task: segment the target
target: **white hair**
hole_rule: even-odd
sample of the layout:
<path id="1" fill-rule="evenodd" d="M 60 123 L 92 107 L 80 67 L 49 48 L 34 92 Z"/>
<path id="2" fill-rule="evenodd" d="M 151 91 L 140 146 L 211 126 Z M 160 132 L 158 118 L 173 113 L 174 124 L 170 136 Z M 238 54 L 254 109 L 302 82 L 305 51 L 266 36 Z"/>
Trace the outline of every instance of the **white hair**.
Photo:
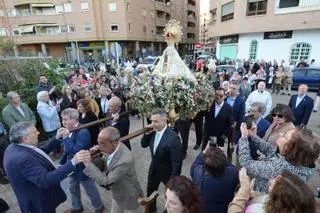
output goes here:
<path id="1" fill-rule="evenodd" d="M 48 91 L 41 91 L 37 93 L 37 100 L 38 102 L 42 101 L 43 102 L 44 101 L 43 98 L 47 93 L 48 95 Z"/>

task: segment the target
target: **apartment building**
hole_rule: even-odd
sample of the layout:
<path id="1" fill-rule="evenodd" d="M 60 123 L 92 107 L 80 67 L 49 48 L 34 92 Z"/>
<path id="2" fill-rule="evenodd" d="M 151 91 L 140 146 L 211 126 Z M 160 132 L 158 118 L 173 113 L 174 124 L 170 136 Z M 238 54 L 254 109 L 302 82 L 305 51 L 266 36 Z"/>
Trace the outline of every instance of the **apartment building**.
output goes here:
<path id="1" fill-rule="evenodd" d="M 198 38 L 198 32 L 199 0 L 103 0 L 27 0 L 0 0 L 0 36 L 7 36 L 13 39 L 18 46 L 17 50 L 17 54 L 22 55 L 44 55 L 65 58 L 72 62 L 78 59 L 82 61 L 88 57 L 93 55 L 97 60 L 107 56 L 115 57 L 117 54 L 124 58 L 128 57 L 143 56 L 150 54 L 160 54 L 166 46 L 166 44 L 162 35 L 165 26 L 169 19 L 176 19 L 180 21 L 182 25 L 184 33 L 183 38 L 179 46 L 179 51 L 183 52 L 192 51 L 195 42 Z"/>
<path id="2" fill-rule="evenodd" d="M 199 42 L 201 43 L 202 47 L 206 52 L 213 53 L 215 44 L 214 39 L 209 33 L 209 25 L 211 21 L 211 14 L 209 13 L 204 13 L 200 15 L 200 29 Z"/>
<path id="3" fill-rule="evenodd" d="M 211 0 L 210 5 L 211 23 L 209 26 L 209 35 L 217 38 L 216 47 L 216 54 L 219 59 L 229 58 L 232 59 L 247 59 L 256 60 L 263 59 L 269 61 L 274 60 L 297 61 L 304 60 L 309 61 L 313 59 L 320 62 L 319 48 L 320 50 L 320 22 L 318 17 L 320 17 L 320 0 L 218 0 Z"/>

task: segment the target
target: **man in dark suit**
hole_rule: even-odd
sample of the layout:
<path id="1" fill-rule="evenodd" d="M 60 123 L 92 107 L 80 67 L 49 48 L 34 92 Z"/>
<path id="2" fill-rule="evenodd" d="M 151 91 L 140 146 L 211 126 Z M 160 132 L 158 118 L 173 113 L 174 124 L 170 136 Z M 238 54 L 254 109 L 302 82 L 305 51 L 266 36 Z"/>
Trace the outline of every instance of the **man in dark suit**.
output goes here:
<path id="1" fill-rule="evenodd" d="M 61 138 L 64 146 L 64 155 L 67 160 L 71 159 L 78 151 L 86 149 L 87 151 L 90 147 L 90 134 L 88 129 L 84 128 L 74 131 L 70 133 L 69 130 L 76 128 L 78 126 L 79 114 L 77 110 L 70 108 L 66 108 L 61 114 L 62 118 L 62 122 L 64 127 L 59 129 L 56 137 Z M 82 185 L 86 192 L 94 208 L 96 213 L 103 213 L 104 209 L 99 193 L 94 183 L 88 176 L 83 173 L 84 165 L 80 163 L 76 168 L 75 172 L 70 176 L 70 190 L 72 205 L 73 208 L 64 213 L 78 213 L 83 211 L 83 208 L 81 200 L 80 188 L 80 184 Z"/>
<path id="2" fill-rule="evenodd" d="M 238 94 L 238 85 L 234 83 L 231 83 L 229 87 L 229 96 L 227 96 L 226 101 L 232 108 L 232 113 L 234 120 L 234 124 L 233 122 L 232 128 L 234 128 L 235 129 L 231 131 L 235 131 L 234 134 L 233 143 L 237 143 L 237 142 L 240 137 L 240 126 L 243 121 L 244 121 L 245 113 L 245 103 L 243 98 L 239 95 Z"/>
<path id="3" fill-rule="evenodd" d="M 170 177 L 176 176 L 180 175 L 181 171 L 183 156 L 182 145 L 179 137 L 172 129 L 167 126 L 167 113 L 162 109 L 155 109 L 151 114 L 151 124 L 148 125 L 148 127 L 152 128 L 156 131 L 150 134 L 146 134 L 142 137 L 141 144 L 144 149 L 149 146 L 151 153 L 151 158 L 152 158 L 149 170 L 147 188 L 147 196 L 150 196 L 153 192 L 157 190 L 161 182 L 166 185 Z M 156 212 L 156 201 L 150 207 L 151 213 Z"/>
<path id="4" fill-rule="evenodd" d="M 109 125 L 114 127 L 118 129 L 121 137 L 125 136 L 129 134 L 130 124 L 129 115 L 127 114 L 120 117 L 119 114 L 126 111 L 124 110 L 122 106 L 123 104 L 121 100 L 121 99 L 116 96 L 113 96 L 109 101 L 109 112 L 113 118 L 112 122 L 111 120 L 109 124 Z M 130 141 L 123 142 L 129 148 L 127 149 L 131 150 L 131 146 Z"/>
<path id="5" fill-rule="evenodd" d="M 253 115 L 253 121 L 256 126 L 257 131 L 257 135 L 261 138 L 263 138 L 267 130 L 271 124 L 265 119 L 261 116 L 264 114 L 266 108 L 264 103 L 258 102 L 253 102 L 251 105 L 250 113 L 254 114 Z M 251 156 L 254 160 L 258 160 L 259 156 L 259 155 L 257 152 L 258 150 L 254 143 L 249 143 L 249 145 Z M 249 138 L 249 141 L 251 141 L 251 138 Z"/>
<path id="6" fill-rule="evenodd" d="M 12 143 L 6 150 L 4 156 L 4 167 L 18 201 L 21 212 L 26 213 L 30 212 L 35 213 L 39 213 L 46 212 L 50 213 L 54 212 L 57 207 L 67 199 L 66 195 L 60 186 L 60 181 L 67 177 L 69 173 L 75 170 L 75 166 L 79 161 L 78 155 L 76 155 L 60 167 L 56 168 L 52 160 L 47 154 L 59 147 L 62 142 L 53 138 L 45 147 L 37 148 L 39 133 L 32 122 L 24 121 L 13 125 L 10 131 L 10 140 Z"/>
<path id="7" fill-rule="evenodd" d="M 100 119 L 105 118 L 108 113 L 109 109 L 109 101 L 112 96 L 112 92 L 111 89 L 104 85 L 101 85 L 99 92 L 100 98 L 97 98 L 95 99 L 98 105 L 99 105 L 99 109 L 100 109 L 98 118 Z"/>
<path id="8" fill-rule="evenodd" d="M 300 84 L 298 90 L 298 95 L 292 95 L 290 99 L 289 104 L 288 104 L 295 118 L 294 122 L 295 126 L 305 127 L 307 124 L 309 120 L 311 113 L 313 109 L 313 99 L 307 95 L 308 90 L 308 86 L 305 84 Z"/>
<path id="9" fill-rule="evenodd" d="M 224 101 L 225 97 L 225 90 L 222 88 L 218 88 L 215 93 L 215 100 L 210 110 L 206 113 L 205 120 L 204 130 L 205 134 L 202 146 L 202 150 L 204 150 L 208 142 L 210 136 L 216 136 L 217 138 L 217 142 L 218 146 L 222 147 L 224 146 L 224 142 L 226 138 L 230 132 L 232 124 L 233 126 L 234 120 L 232 114 L 232 107 Z"/>

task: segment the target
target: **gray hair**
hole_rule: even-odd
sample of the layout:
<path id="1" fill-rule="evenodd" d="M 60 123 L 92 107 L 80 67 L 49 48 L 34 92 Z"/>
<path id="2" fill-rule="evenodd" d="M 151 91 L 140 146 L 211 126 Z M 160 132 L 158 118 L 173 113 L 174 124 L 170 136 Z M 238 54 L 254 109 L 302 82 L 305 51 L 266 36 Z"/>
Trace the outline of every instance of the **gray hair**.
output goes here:
<path id="1" fill-rule="evenodd" d="M 74 119 L 78 121 L 79 119 L 79 113 L 76 109 L 72 108 L 68 108 L 64 110 L 61 112 L 62 117 L 63 116 L 66 116 L 70 119 Z"/>
<path id="2" fill-rule="evenodd" d="M 118 109 L 120 109 L 122 104 L 122 102 L 120 98 L 116 96 L 112 96 L 114 97 L 110 97 L 112 98 L 108 101 L 110 102 L 108 103 L 113 102 L 117 105 Z"/>
<path id="3" fill-rule="evenodd" d="M 161 108 L 154 108 L 151 113 L 151 115 L 157 115 L 158 114 L 162 117 L 167 117 L 167 111 L 166 113 L 165 109 Z"/>
<path id="4" fill-rule="evenodd" d="M 13 97 L 20 94 L 16 93 L 18 92 L 11 91 L 7 93 L 6 96 L 6 97 L 8 101 L 12 100 Z"/>
<path id="5" fill-rule="evenodd" d="M 49 93 L 47 92 L 49 91 L 41 91 L 37 93 L 37 100 L 38 102 L 43 101 L 43 96 Z"/>
<path id="6" fill-rule="evenodd" d="M 114 127 L 109 126 L 105 128 L 100 132 L 104 135 L 105 135 L 109 134 L 110 136 L 110 140 L 113 142 L 118 142 L 121 136 L 120 137 L 120 133 L 118 129 Z"/>
<path id="7" fill-rule="evenodd" d="M 23 121 L 15 124 L 10 128 L 9 134 L 9 138 L 10 142 L 16 144 L 21 143 L 21 138 L 28 135 L 32 132 L 32 127 L 34 127 L 34 124 L 31 122 L 27 121 Z"/>
<path id="8" fill-rule="evenodd" d="M 260 102 L 253 102 L 251 105 L 251 110 L 253 107 L 257 107 L 258 111 L 262 114 L 264 114 L 266 109 L 266 105 L 264 103 Z"/>

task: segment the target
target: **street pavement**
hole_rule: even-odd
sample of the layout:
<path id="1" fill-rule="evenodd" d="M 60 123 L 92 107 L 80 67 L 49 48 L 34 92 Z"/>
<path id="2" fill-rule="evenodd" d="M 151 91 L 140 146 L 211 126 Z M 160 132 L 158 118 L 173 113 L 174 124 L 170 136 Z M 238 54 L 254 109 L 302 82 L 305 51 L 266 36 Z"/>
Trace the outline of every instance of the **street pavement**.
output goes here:
<path id="1" fill-rule="evenodd" d="M 133 156 L 134 154 L 135 163 L 138 179 L 144 192 L 146 191 L 148 169 L 150 164 L 150 152 L 149 148 L 142 149 L 140 143 L 141 136 L 131 140 L 132 150 Z M 188 152 L 186 159 L 183 162 L 182 175 L 190 176 L 190 168 L 193 161 L 198 154 L 199 154 L 200 150 L 194 150 L 192 149 L 195 144 L 195 133 L 192 128 L 190 132 Z M 14 195 L 10 185 L 0 185 L 0 197 L 5 200 L 9 203 L 10 209 L 7 213 L 15 213 L 20 212 Z M 108 213 L 110 212 L 111 204 L 111 193 L 105 189 L 98 186 L 101 197 L 105 206 L 105 212 Z M 320 118 L 319 113 L 312 113 L 308 126 L 311 130 L 319 134 L 320 133 L 320 129 L 318 126 L 320 123 Z M 86 213 L 93 213 L 94 210 L 85 192 L 82 189 L 82 200 L 84 208 Z M 160 195 L 158 198 L 158 213 L 163 212 L 164 208 L 164 196 L 165 188 L 163 184 L 161 184 L 159 190 Z M 309 186 L 315 191 L 316 187 L 320 185 L 319 169 L 318 168 L 314 175 L 308 183 Z M 131 117 L 131 123 L 130 132 L 136 131 L 142 128 L 142 120 L 137 118 Z M 288 104 L 290 97 L 282 95 L 273 95 L 273 106 L 278 103 Z M 64 203 L 59 206 L 57 210 L 58 213 L 63 212 L 71 207 L 71 203 L 69 195 L 67 191 L 68 196 L 68 200 Z M 64 187 L 68 187 L 67 178 L 62 184 Z M 309 93 L 315 100 L 315 93 Z M 297 93 L 294 90 L 293 93 Z"/>

